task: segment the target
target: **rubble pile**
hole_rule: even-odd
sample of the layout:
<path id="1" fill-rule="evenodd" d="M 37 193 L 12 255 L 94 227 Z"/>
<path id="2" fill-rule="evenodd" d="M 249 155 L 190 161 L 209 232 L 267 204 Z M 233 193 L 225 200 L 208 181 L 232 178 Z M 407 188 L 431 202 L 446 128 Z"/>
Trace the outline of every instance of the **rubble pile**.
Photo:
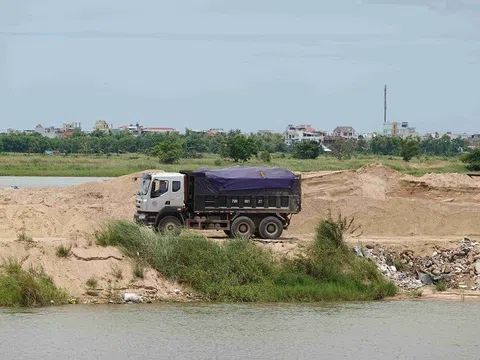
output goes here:
<path id="1" fill-rule="evenodd" d="M 353 249 L 357 256 L 361 256 L 373 260 L 385 277 L 392 280 L 400 287 L 409 290 L 417 289 L 425 285 L 430 285 L 442 281 L 449 288 L 469 289 L 474 290 L 480 289 L 480 247 L 478 242 L 475 242 L 465 237 L 460 241 L 458 246 L 452 249 L 449 249 L 436 246 L 431 256 L 417 256 L 410 250 L 404 250 L 398 254 L 387 249 L 376 247 L 363 247 L 355 246 Z"/>

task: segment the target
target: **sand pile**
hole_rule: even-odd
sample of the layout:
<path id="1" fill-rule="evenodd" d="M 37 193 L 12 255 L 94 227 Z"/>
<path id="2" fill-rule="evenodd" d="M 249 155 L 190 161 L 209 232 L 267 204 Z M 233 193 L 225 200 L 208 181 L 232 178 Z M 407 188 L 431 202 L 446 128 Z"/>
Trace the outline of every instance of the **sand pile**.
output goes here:
<path id="1" fill-rule="evenodd" d="M 334 214 L 355 217 L 357 224 L 361 225 L 364 236 L 459 236 L 480 234 L 480 189 L 478 180 L 470 179 L 467 175 L 447 174 L 430 174 L 420 178 L 404 175 L 380 164 L 366 166 L 356 171 L 329 172 L 309 173 L 304 179 L 303 186 L 304 196 L 303 211 L 301 215 L 293 217 L 289 233 L 293 235 L 312 233 L 319 218 L 326 215 L 329 210 Z"/>
<path id="2" fill-rule="evenodd" d="M 464 175 L 452 174 L 429 174 L 420 178 L 404 175 L 380 164 L 366 165 L 357 171 L 332 171 L 303 173 L 303 210 L 301 214 L 293 217 L 289 235 L 306 234 L 313 232 L 318 220 L 329 211 L 355 217 L 365 236 L 459 236 L 480 234 L 480 181 Z M 28 235 L 36 237 L 61 237 L 68 238 L 91 235 L 99 222 L 111 219 L 132 219 L 135 210 L 134 201 L 140 184 L 131 180 L 138 173 L 103 182 L 63 188 L 0 190 L 0 230 L 4 237 L 14 237 L 24 230 Z"/>
<path id="3" fill-rule="evenodd" d="M 59 237 L 76 238 L 92 234 L 99 222 L 111 219 L 132 219 L 135 209 L 135 196 L 140 184 L 132 179 L 139 174 L 138 173 L 121 177 L 101 183 L 91 183 L 68 187 L 59 188 L 27 189 L 0 189 L 0 237 L 15 237 L 18 233 L 25 232 L 28 236 L 39 237 Z"/>

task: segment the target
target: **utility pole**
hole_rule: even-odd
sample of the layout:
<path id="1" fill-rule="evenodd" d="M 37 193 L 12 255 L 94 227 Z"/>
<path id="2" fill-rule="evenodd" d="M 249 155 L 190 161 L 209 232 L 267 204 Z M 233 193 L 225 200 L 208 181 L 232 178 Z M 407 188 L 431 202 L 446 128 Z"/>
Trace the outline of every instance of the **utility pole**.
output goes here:
<path id="1" fill-rule="evenodd" d="M 384 123 L 386 123 L 387 115 L 387 85 L 385 85 L 384 88 Z"/>

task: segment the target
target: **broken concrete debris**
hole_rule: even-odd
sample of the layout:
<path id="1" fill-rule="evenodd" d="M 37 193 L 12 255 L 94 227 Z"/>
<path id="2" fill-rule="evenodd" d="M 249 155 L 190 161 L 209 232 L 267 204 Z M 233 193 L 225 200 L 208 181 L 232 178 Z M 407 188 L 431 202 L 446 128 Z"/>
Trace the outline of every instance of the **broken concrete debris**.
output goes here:
<path id="1" fill-rule="evenodd" d="M 365 247 L 354 246 L 353 250 L 356 255 L 370 259 L 375 262 L 379 269 L 385 277 L 394 281 L 396 285 L 407 290 L 414 290 L 426 285 L 430 285 L 435 284 L 441 281 L 449 288 L 468 289 L 480 289 L 480 247 L 478 242 L 471 241 L 468 237 L 464 237 L 455 248 L 450 249 L 436 246 L 431 256 L 415 256 L 412 250 L 405 250 L 400 253 L 376 246 L 369 245 Z"/>

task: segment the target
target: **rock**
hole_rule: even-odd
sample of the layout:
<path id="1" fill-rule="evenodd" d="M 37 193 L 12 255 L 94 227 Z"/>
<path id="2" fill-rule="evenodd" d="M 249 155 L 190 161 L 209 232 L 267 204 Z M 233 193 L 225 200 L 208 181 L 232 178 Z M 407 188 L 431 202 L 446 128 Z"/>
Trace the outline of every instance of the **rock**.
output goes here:
<path id="1" fill-rule="evenodd" d="M 175 289 L 174 291 L 176 295 L 177 293 L 177 295 L 181 293 L 182 292 L 178 289 Z"/>
<path id="2" fill-rule="evenodd" d="M 430 275 L 427 274 L 419 271 L 417 271 L 418 277 L 421 282 L 426 285 L 430 285 L 434 283 L 433 282 L 430 276 Z"/>
<path id="3" fill-rule="evenodd" d="M 143 300 L 141 297 L 134 293 L 124 293 L 123 296 L 123 300 L 126 302 L 134 302 L 136 303 L 143 302 Z"/>
<path id="4" fill-rule="evenodd" d="M 474 265 L 475 272 L 478 274 L 480 274 L 480 262 L 476 262 Z"/>

